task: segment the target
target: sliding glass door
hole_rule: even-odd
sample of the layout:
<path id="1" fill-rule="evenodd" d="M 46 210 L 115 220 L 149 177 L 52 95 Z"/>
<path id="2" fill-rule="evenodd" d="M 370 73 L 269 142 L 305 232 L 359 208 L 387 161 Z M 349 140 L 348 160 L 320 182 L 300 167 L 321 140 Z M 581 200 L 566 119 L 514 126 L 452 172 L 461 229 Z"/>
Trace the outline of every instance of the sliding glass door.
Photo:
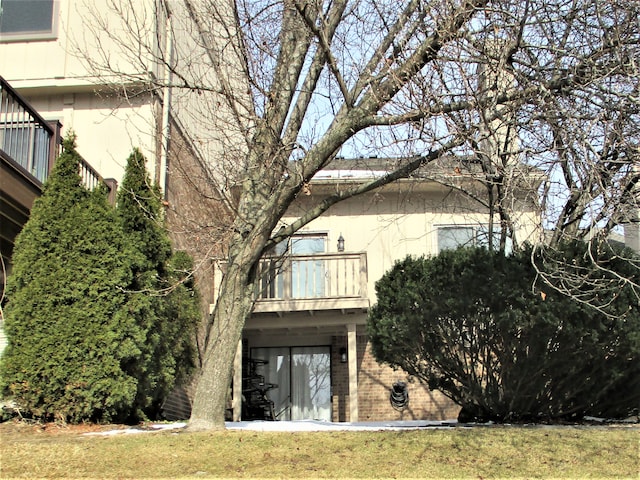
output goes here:
<path id="1" fill-rule="evenodd" d="M 292 298 L 316 298 L 325 296 L 325 273 L 324 262 L 322 258 L 307 258 L 303 260 L 296 259 L 295 255 L 301 255 L 312 256 L 318 253 L 324 253 L 326 249 L 326 240 L 324 236 L 316 236 L 306 235 L 302 236 L 293 237 L 291 241 L 292 267 L 292 274 L 291 278 L 292 288 Z"/>
<path id="2" fill-rule="evenodd" d="M 321 346 L 315 347 L 294 347 L 260 348 L 252 349 L 252 357 L 269 361 L 264 367 L 265 381 L 278 384 L 278 388 L 269 391 L 269 395 L 275 406 L 277 420 L 298 420 L 313 419 L 331 421 L 331 413 L 330 347 Z"/>
<path id="3" fill-rule="evenodd" d="M 291 358 L 292 386 L 291 390 L 292 398 L 292 409 L 291 416 L 292 420 L 314 419 L 331 421 L 331 407 L 330 358 L 329 347 L 301 347 L 292 349 Z"/>

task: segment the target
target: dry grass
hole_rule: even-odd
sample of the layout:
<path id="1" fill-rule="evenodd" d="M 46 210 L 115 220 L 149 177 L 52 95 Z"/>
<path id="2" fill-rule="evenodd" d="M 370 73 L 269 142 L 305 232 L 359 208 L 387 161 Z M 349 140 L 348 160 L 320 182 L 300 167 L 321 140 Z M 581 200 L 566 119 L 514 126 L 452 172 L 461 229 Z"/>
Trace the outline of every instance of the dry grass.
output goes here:
<path id="1" fill-rule="evenodd" d="M 337 432 L 275 433 L 240 431 L 209 433 L 177 433 L 163 432 L 133 435 L 85 436 L 75 428 L 41 428 L 16 424 L 2 424 L 0 430 L 2 436 L 0 477 L 5 478 L 274 478 L 539 478 L 640 478 L 640 431 L 637 427 L 539 427 L 533 428 L 513 427 L 430 429 L 393 432 Z"/>

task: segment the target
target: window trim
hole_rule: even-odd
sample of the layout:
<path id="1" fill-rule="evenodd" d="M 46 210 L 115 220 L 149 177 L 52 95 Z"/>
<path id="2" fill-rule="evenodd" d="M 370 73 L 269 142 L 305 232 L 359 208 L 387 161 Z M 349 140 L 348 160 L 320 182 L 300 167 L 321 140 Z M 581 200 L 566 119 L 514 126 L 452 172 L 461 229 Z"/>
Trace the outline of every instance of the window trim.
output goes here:
<path id="1" fill-rule="evenodd" d="M 480 223 L 449 224 L 436 224 L 434 230 L 435 238 L 436 254 L 438 254 L 444 250 L 440 245 L 439 236 L 439 231 L 445 229 L 456 229 L 471 228 L 473 232 L 472 244 L 466 246 L 472 247 L 485 246 L 479 242 L 479 235 L 484 231 L 488 235 L 488 223 L 478 222 Z M 507 239 L 506 254 L 511 254 L 513 247 L 509 238 Z M 501 230 L 499 226 L 494 226 L 493 236 L 500 235 Z M 458 245 L 459 247 L 463 245 Z"/>
<path id="2" fill-rule="evenodd" d="M 323 238 L 324 249 L 323 253 L 327 253 L 329 250 L 329 233 L 326 231 L 297 231 L 286 239 L 274 246 L 270 254 L 276 256 L 287 255 L 291 256 L 296 254 L 292 253 L 292 244 L 297 240 L 308 238 Z"/>
<path id="3" fill-rule="evenodd" d="M 58 37 L 59 11 L 59 0 L 52 0 L 52 12 L 51 29 L 49 30 L 19 31 L 21 32 L 4 33 L 0 32 L 0 43 L 11 43 L 37 41 L 45 41 L 56 40 Z M 1 0 L 0 1 L 0 9 L 1 7 Z"/>

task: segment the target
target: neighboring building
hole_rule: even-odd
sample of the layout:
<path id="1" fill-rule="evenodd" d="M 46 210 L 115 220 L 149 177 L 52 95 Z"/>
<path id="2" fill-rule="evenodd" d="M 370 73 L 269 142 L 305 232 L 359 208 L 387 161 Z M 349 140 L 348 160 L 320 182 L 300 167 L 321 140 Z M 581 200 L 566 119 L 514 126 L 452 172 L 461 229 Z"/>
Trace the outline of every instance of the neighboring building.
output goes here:
<path id="1" fill-rule="evenodd" d="M 168 225 L 175 248 L 186 250 L 194 256 L 199 268 L 197 275 L 198 285 L 203 298 L 203 312 L 207 312 L 212 299 L 213 272 L 206 260 L 214 243 L 213 234 L 200 226 L 212 224 L 212 213 L 219 210 L 215 202 L 206 200 L 216 195 L 194 198 L 193 185 L 206 193 L 213 188 L 207 182 L 207 163 L 202 154 L 202 143 L 194 142 L 188 112 L 188 99 L 177 95 L 169 88 L 159 88 L 139 80 L 140 71 L 152 78 L 171 80 L 169 70 L 158 61 L 160 52 L 182 42 L 184 27 L 174 26 L 165 3 L 155 0 L 137 0 L 130 5 L 138 13 L 137 21 L 145 22 L 142 34 L 152 39 L 153 52 L 134 60 L 125 57 L 117 38 L 121 29 L 121 21 L 104 0 L 87 2 L 72 0 L 3 0 L 0 15 L 0 74 L 39 115 L 46 125 L 42 127 L 57 136 L 73 131 L 77 137 L 77 150 L 103 177 L 121 181 L 127 159 L 135 146 L 146 156 L 151 177 L 164 191 Z M 133 73 L 130 80 L 107 75 L 97 67 L 97 58 L 109 60 L 115 69 Z M 46 165 L 35 165 L 34 175 L 40 180 L 50 162 Z M 30 204 L 19 210 L 21 222 L 25 221 Z M 99 33 L 101 22 L 112 27 L 113 31 Z M 93 53 L 83 59 L 80 51 L 84 48 Z M 180 119 L 176 112 L 182 109 L 184 113 Z"/>
<path id="2" fill-rule="evenodd" d="M 236 360 L 234 392 L 244 376 L 245 401 L 254 373 L 260 381 L 278 385 L 266 393 L 275 402 L 275 414 L 278 419 L 317 419 L 339 421 L 356 421 L 406 419 L 455 419 L 459 409 L 450 400 L 399 371 L 380 365 L 373 358 L 366 334 L 366 318 L 369 307 L 375 303 L 375 282 L 400 259 L 408 255 L 431 255 L 461 244 L 486 244 L 488 217 L 486 209 L 456 188 L 474 189 L 480 186 L 473 175 L 446 162 L 439 162 L 412 178 L 391 184 L 377 191 L 343 201 L 306 226 L 261 265 L 262 284 L 252 316 L 246 323 L 241 351 Z M 309 186 L 308 195 L 301 195 L 282 220 L 284 224 L 296 218 L 312 205 L 338 189 L 370 179 L 388 169 L 389 159 L 335 160 L 329 169 L 317 174 Z M 511 203 L 518 214 L 516 233 L 518 241 L 536 241 L 538 237 L 539 214 L 534 193 L 542 176 L 532 174 L 527 185 L 521 185 Z M 396 381 L 407 382 L 410 402 L 401 412 L 390 404 L 390 390 Z M 240 411 L 239 398 L 235 396 L 236 419 Z"/>

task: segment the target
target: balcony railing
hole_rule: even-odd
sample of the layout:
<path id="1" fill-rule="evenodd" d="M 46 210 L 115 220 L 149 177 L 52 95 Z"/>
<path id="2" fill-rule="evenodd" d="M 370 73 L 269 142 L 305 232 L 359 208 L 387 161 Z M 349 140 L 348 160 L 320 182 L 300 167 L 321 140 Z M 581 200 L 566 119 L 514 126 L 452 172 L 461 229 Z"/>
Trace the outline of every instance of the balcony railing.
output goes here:
<path id="1" fill-rule="evenodd" d="M 258 274 L 261 281 L 257 295 L 255 312 L 298 310 L 368 306 L 367 293 L 367 260 L 366 253 L 321 253 L 308 255 L 293 255 L 282 257 L 267 257 L 261 261 Z"/>
<path id="2" fill-rule="evenodd" d="M 47 179 L 56 158 L 61 153 L 61 141 L 60 132 L 61 126 L 59 122 L 47 122 L 41 116 L 0 76 L 0 155 L 9 163 L 31 176 L 39 187 Z M 80 158 L 79 172 L 84 185 L 89 189 L 94 189 L 99 183 L 104 183 L 108 187 L 110 201 L 114 202 L 118 183 L 111 179 L 105 180 L 98 173 L 87 161 Z"/>
<path id="3" fill-rule="evenodd" d="M 0 76 L 0 150 L 41 183 L 45 181 L 53 161 L 59 152 L 59 132 L 47 122 Z"/>

